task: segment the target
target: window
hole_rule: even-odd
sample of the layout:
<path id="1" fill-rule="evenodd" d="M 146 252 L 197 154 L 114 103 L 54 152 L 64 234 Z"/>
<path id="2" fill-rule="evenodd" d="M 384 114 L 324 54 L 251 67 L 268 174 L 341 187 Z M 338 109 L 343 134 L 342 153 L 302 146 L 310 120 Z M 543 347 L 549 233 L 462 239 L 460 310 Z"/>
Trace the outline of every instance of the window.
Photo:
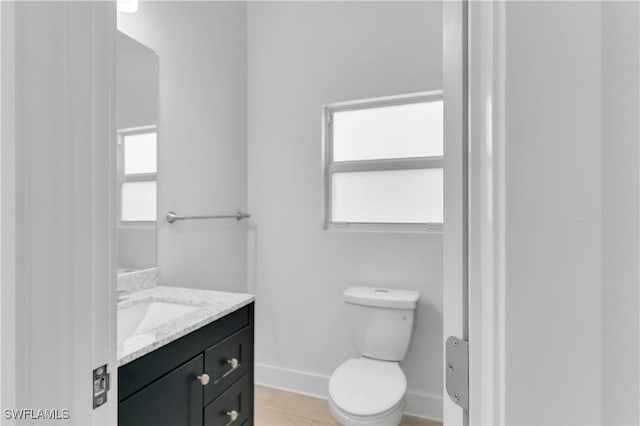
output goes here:
<path id="1" fill-rule="evenodd" d="M 132 130 L 118 131 L 119 163 L 119 181 L 120 219 L 121 223 L 142 223 L 149 222 L 155 223 L 157 219 L 156 199 L 157 181 L 157 132 L 155 126 Z"/>
<path id="2" fill-rule="evenodd" d="M 443 217 L 443 108 L 442 91 L 431 92 L 333 104 L 324 107 L 324 217 L 325 229 L 437 231 L 442 229 Z"/>

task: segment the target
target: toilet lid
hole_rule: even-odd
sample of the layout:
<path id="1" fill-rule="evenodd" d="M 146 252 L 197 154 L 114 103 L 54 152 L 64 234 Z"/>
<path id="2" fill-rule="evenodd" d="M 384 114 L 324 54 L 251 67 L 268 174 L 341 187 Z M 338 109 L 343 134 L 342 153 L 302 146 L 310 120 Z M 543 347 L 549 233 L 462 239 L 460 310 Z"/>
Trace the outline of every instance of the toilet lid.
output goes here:
<path id="1" fill-rule="evenodd" d="M 351 359 L 339 366 L 330 378 L 329 387 L 329 393 L 332 400 L 338 407 L 351 414 L 362 416 L 369 416 L 379 414 L 392 408 L 400 402 L 406 391 L 406 377 L 397 363 L 360 358 L 361 359 Z"/>

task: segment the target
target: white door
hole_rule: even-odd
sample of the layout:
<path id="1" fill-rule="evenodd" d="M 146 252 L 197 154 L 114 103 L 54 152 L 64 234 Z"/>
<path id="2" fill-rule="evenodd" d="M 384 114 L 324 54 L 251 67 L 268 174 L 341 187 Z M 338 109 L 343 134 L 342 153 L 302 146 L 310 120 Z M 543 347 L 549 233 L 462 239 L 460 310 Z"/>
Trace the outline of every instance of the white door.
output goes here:
<path id="1" fill-rule="evenodd" d="M 116 388 L 108 392 L 108 403 L 93 409 L 93 369 L 107 363 L 113 379 L 117 375 L 115 315 L 115 169 L 114 82 L 115 2 L 2 2 L 1 22 L 2 42 L 2 150 L 2 247 L 1 256 L 2 288 L 1 299 L 2 409 L 33 409 L 29 412 L 2 412 L 3 424 L 12 424 L 22 417 L 29 423 L 52 424 L 52 418 L 62 418 L 61 424 L 116 424 Z"/>

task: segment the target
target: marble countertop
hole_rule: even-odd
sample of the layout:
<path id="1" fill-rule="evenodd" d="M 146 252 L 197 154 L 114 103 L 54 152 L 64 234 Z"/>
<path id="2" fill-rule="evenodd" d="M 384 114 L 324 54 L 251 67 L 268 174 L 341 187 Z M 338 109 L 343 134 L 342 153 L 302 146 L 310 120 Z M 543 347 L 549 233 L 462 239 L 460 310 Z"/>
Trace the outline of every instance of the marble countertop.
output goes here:
<path id="1" fill-rule="evenodd" d="M 255 296 L 250 294 L 234 293 L 163 286 L 158 286 L 124 295 L 118 305 L 118 312 L 135 305 L 147 302 L 156 302 L 175 303 L 183 305 L 197 306 L 198 309 L 153 328 L 132 336 L 122 342 L 118 341 L 117 353 L 118 367 L 126 364 L 185 335 L 249 304 L 254 300 Z"/>

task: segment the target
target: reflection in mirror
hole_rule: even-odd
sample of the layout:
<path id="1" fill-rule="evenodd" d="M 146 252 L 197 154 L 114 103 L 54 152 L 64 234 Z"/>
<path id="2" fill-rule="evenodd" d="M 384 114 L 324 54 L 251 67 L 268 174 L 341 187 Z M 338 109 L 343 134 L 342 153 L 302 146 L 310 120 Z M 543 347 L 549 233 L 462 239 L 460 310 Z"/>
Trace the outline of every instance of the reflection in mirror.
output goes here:
<path id="1" fill-rule="evenodd" d="M 119 31 L 117 35 L 117 103 L 118 155 L 118 207 L 119 273 L 156 267 L 157 182 L 158 116 L 158 56 L 154 51 L 136 40 Z"/>

